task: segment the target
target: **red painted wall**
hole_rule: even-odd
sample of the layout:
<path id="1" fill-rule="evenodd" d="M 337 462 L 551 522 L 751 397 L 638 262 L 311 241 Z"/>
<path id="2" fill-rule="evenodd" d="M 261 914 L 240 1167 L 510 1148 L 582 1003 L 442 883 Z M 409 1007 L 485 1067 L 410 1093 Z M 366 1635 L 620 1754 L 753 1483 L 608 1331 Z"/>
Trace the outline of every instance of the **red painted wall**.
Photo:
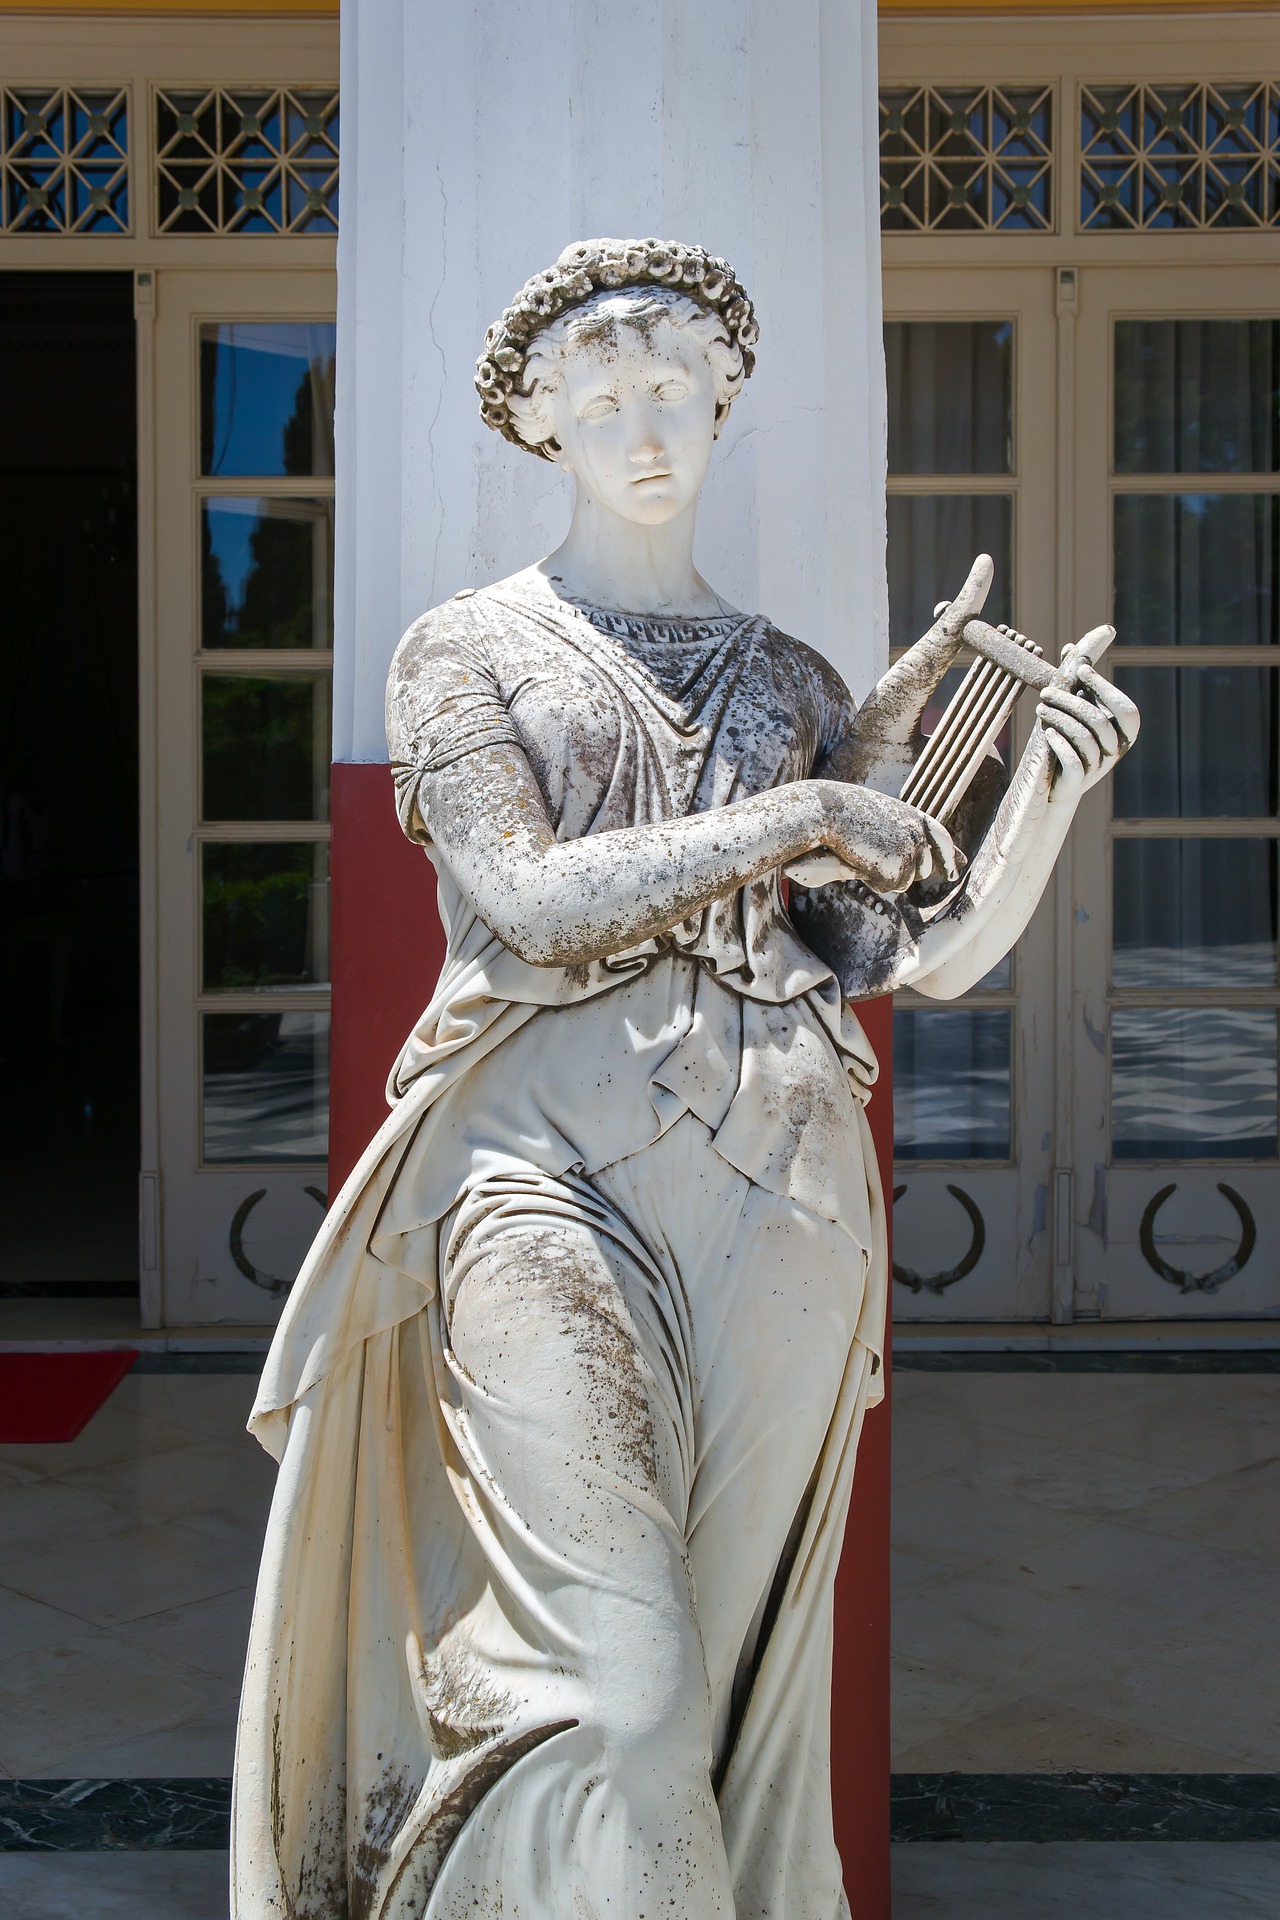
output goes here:
<path id="1" fill-rule="evenodd" d="M 384 765 L 333 766 L 331 1097 L 329 1191 L 334 1194 L 387 1112 L 384 1089 L 387 1074 L 407 1034 L 430 999 L 444 954 L 444 939 L 435 904 L 435 873 L 423 852 L 404 837 L 395 814 L 389 768 Z M 853 1920 L 890 1920 L 889 1849 L 889 1490 L 890 1426 L 887 1400 L 867 1418 L 862 1437 L 847 1544 L 837 1579 L 837 1626 L 833 1688 L 833 1782 L 836 1823 Z M 858 1010 L 883 1067 L 870 1112 L 886 1195 L 892 1180 L 891 1006 L 883 999 Z"/>

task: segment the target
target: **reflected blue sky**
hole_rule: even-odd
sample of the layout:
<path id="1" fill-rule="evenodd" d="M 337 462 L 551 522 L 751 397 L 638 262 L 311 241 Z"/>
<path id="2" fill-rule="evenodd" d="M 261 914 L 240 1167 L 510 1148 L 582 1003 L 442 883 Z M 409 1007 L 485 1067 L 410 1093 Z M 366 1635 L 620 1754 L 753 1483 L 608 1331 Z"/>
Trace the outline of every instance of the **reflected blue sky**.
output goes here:
<path id="1" fill-rule="evenodd" d="M 332 474 L 332 446 L 333 374 L 337 327 L 332 323 L 266 322 L 224 322 L 201 328 L 202 472 L 212 475 Z"/>

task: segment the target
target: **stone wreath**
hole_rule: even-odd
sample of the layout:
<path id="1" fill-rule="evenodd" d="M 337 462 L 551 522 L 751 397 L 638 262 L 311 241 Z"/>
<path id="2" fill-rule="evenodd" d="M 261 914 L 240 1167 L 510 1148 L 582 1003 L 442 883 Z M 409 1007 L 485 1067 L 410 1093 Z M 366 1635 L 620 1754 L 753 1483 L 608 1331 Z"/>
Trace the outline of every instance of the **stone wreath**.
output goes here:
<path id="1" fill-rule="evenodd" d="M 650 285 L 680 292 L 719 317 L 742 356 L 744 379 L 752 373 L 758 332 L 753 305 L 730 265 L 699 247 L 650 238 L 642 240 L 599 239 L 575 243 L 564 250 L 554 266 L 529 278 L 497 323 L 487 331 L 475 378 L 483 420 L 514 444 L 547 459 L 553 457 L 545 446 L 530 446 L 518 433 L 507 404 L 511 393 L 523 393 L 528 350 L 534 338 L 563 313 L 601 291 Z"/>

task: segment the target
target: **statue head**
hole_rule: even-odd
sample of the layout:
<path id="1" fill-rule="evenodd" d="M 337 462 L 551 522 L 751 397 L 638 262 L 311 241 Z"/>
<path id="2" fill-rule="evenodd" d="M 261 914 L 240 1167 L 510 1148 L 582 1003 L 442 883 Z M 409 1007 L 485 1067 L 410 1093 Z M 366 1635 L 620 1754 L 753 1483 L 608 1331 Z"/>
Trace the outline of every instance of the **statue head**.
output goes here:
<path id="1" fill-rule="evenodd" d="M 487 336 L 476 379 L 486 422 L 522 448 L 563 465 L 596 498 L 623 517 L 649 524 L 672 517 L 697 496 L 717 434 L 754 363 L 755 321 L 750 302 L 727 264 L 695 248 L 662 243 L 600 240 L 568 247 L 554 268 L 531 279 Z"/>

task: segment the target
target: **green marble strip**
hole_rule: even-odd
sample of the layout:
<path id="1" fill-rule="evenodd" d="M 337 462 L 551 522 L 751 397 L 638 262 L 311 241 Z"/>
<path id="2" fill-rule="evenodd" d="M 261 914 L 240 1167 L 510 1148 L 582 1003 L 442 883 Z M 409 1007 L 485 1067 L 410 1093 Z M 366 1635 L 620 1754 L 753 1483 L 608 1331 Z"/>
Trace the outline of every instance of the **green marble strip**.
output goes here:
<path id="1" fill-rule="evenodd" d="M 0 1780 L 0 1851 L 89 1851 L 157 1849 L 206 1850 L 226 1847 L 229 1843 L 230 1779 L 136 1778 L 108 1780 Z"/>
<path id="2" fill-rule="evenodd" d="M 894 1841 L 1280 1841 L 1280 1774 L 1076 1774 L 897 1774 L 892 1777 L 891 1814 Z M 211 1850 L 229 1845 L 230 1780 L 226 1779 L 0 1780 L 0 1851 Z"/>
<path id="3" fill-rule="evenodd" d="M 1175 1351 L 1143 1349 L 1074 1351 L 968 1351 L 955 1349 L 915 1352 L 900 1346 L 893 1351 L 893 1371 L 1013 1373 L 1063 1372 L 1068 1373 L 1138 1373 L 1178 1375 L 1200 1373 L 1267 1374 L 1280 1372 L 1280 1349 L 1191 1349 Z"/>
<path id="4" fill-rule="evenodd" d="M 1280 1841 L 1280 1774 L 1099 1774 L 1076 1772 L 1063 1774 L 895 1774 L 892 1781 L 892 1838 L 897 1841 L 1210 1841 Z"/>

